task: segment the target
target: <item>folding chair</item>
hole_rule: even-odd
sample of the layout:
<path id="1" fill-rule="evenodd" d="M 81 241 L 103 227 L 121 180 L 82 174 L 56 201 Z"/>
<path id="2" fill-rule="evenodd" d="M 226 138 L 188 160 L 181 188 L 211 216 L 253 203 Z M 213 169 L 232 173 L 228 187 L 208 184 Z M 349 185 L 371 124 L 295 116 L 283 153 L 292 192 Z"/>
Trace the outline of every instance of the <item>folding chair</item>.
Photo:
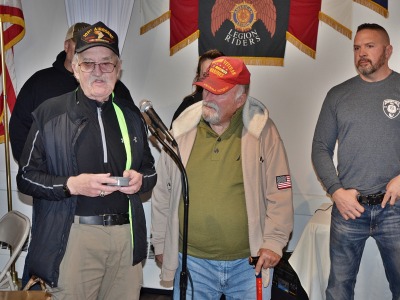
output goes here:
<path id="1" fill-rule="evenodd" d="M 21 213 L 17 211 L 10 211 L 3 216 L 0 220 L 0 241 L 6 243 L 11 246 L 12 252 L 7 262 L 1 271 L 0 276 L 0 290 L 18 290 L 18 286 L 13 282 L 10 272 L 10 268 L 12 264 L 16 261 L 29 234 L 30 230 L 30 221 L 28 217 Z"/>

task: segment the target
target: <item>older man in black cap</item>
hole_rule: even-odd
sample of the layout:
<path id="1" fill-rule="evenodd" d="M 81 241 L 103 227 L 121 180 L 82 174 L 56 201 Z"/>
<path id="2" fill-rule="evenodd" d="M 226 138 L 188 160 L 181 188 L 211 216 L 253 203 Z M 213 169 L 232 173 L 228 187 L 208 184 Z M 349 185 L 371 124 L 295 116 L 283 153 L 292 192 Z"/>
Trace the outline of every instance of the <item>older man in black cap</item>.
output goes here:
<path id="1" fill-rule="evenodd" d="M 33 123 L 20 160 L 20 167 L 17 177 L 18 188 L 21 192 L 33 196 L 35 217 L 32 228 L 32 238 L 27 257 L 28 274 L 39 276 L 50 286 L 54 299 L 138 299 L 142 282 L 142 267 L 140 263 L 146 256 L 146 245 L 147 239 L 144 213 L 139 193 L 150 191 L 156 182 L 154 163 L 147 140 L 147 133 L 138 110 L 132 102 L 120 98 L 112 92 L 121 72 L 117 34 L 103 23 L 99 22 L 79 32 L 72 64 L 74 75 L 80 83 L 75 91 L 48 100 L 33 113 Z M 127 185 L 122 187 L 113 176 L 126 177 Z"/>
<path id="2" fill-rule="evenodd" d="M 32 123 L 32 118 L 31 113 L 42 103 L 46 100 L 66 93 L 76 89 L 78 87 L 78 83 L 74 76 L 71 63 L 75 52 L 75 48 L 78 37 L 78 32 L 91 24 L 82 22 L 78 22 L 69 27 L 64 40 L 64 49 L 57 56 L 51 67 L 40 70 L 33 74 L 24 84 L 18 94 L 15 106 L 12 114 L 10 118 L 9 130 L 13 156 L 17 162 L 20 157 Z M 133 101 L 128 89 L 122 82 L 118 80 L 114 89 L 115 94 L 129 101 Z"/>

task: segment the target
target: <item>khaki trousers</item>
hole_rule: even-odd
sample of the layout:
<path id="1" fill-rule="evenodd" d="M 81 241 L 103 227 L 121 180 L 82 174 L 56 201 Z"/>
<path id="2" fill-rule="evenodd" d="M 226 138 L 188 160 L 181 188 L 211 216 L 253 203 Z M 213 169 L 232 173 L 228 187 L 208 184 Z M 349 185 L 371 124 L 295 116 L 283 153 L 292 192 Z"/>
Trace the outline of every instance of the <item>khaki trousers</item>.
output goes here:
<path id="1" fill-rule="evenodd" d="M 130 224 L 110 226 L 92 225 L 86 225 L 73 223 L 71 230 L 66 251 L 60 266 L 60 274 L 57 288 L 50 289 L 54 300 L 114 300 L 118 299 L 131 300 L 138 300 L 140 295 L 140 291 L 143 281 L 142 265 L 140 263 L 132 267 L 132 248 L 130 228 Z"/>

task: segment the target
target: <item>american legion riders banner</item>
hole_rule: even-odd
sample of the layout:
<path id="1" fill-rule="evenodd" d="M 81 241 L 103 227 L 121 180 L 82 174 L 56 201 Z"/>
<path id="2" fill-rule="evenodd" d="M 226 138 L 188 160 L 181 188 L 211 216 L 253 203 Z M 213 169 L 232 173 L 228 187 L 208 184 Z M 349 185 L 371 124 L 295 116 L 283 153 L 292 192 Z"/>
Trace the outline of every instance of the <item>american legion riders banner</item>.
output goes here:
<path id="1" fill-rule="evenodd" d="M 215 48 L 221 51 L 226 55 L 231 56 L 238 56 L 243 58 L 247 64 L 268 65 L 283 65 L 283 60 L 285 52 L 286 40 L 286 33 L 289 22 L 289 16 L 290 0 L 284 0 L 274 1 L 272 0 L 201 0 L 199 3 L 199 9 L 198 28 L 200 32 L 199 41 L 199 56 L 208 50 Z"/>
<path id="2" fill-rule="evenodd" d="M 319 22 L 323 22 L 350 39 L 352 38 L 352 14 L 354 5 L 363 5 L 388 18 L 388 0 L 168 0 L 141 0 L 142 22 L 141 35 L 170 18 L 170 55 L 174 54 L 198 38 L 199 55 L 212 48 L 216 48 L 222 51 L 225 55 L 241 57 L 248 64 L 283 66 L 286 40 L 311 57 L 315 59 L 317 42 Z"/>

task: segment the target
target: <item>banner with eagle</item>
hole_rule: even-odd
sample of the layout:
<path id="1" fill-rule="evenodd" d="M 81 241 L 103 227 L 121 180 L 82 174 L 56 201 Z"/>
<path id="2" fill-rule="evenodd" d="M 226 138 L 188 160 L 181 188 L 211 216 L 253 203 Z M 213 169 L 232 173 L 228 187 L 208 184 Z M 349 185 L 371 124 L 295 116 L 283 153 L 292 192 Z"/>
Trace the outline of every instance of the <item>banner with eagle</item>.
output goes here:
<path id="1" fill-rule="evenodd" d="M 286 40 L 311 57 L 315 59 L 317 43 L 319 22 L 324 22 L 348 38 L 352 39 L 352 11 L 353 5 L 363 5 L 388 18 L 388 0 L 230 0 L 169 0 L 169 11 L 165 12 L 160 8 L 168 6 L 168 0 L 141 0 L 143 4 L 143 25 L 141 29 L 141 35 L 170 18 L 170 55 L 172 55 L 197 39 L 199 43 L 199 55 L 211 48 L 216 48 L 231 56 L 241 56 L 248 64 L 271 65 L 283 66 Z M 151 3 L 157 3 L 158 10 L 150 9 Z"/>
<path id="2" fill-rule="evenodd" d="M 200 55 L 210 49 L 215 48 L 230 56 L 240 56 L 247 64 L 268 65 L 283 65 L 283 60 L 285 52 L 286 33 L 289 22 L 289 16 L 290 0 L 284 0 L 277 1 L 269 0 L 226 0 L 204 1 L 199 1 L 199 18 L 198 27 L 200 32 L 199 41 L 199 53 Z"/>

